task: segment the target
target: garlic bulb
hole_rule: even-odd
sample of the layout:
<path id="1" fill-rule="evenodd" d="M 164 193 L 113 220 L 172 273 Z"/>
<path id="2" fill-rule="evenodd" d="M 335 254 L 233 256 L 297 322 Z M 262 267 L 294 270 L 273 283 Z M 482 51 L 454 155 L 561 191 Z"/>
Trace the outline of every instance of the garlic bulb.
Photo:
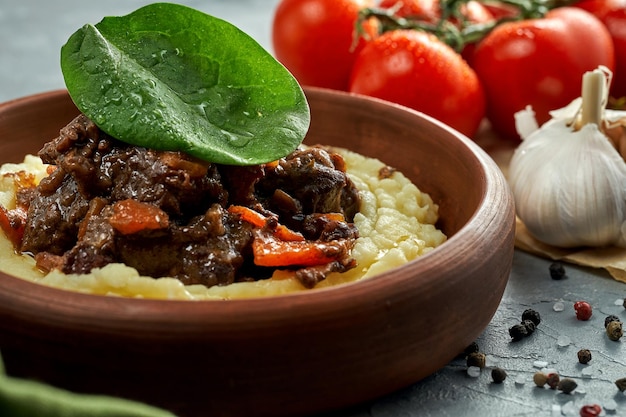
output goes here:
<path id="1" fill-rule="evenodd" d="M 596 70 L 585 75 L 582 100 L 578 99 L 566 107 L 551 113 L 552 119 L 531 133 L 533 123 L 523 120 L 529 116 L 522 114 L 517 115 L 519 128 L 526 136 L 514 153 L 509 168 L 509 182 L 514 196 L 517 214 L 532 235 L 542 242 L 559 247 L 598 246 L 618 245 L 626 248 L 626 163 L 612 142 L 604 132 L 604 106 L 608 89 L 606 71 Z M 613 115 L 614 120 L 625 115 Z M 523 129 L 530 124 L 531 129 Z"/>

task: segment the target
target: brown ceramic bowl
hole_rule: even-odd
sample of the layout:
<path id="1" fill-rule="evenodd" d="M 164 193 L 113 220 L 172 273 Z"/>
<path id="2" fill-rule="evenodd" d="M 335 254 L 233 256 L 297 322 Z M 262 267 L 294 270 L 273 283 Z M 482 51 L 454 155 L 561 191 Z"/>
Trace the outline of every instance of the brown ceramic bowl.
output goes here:
<path id="1" fill-rule="evenodd" d="M 0 273 L 0 348 L 10 375 L 40 379 L 75 391 L 111 394 L 140 400 L 172 410 L 181 416 L 292 416 L 312 414 L 369 400 L 414 383 L 444 366 L 482 333 L 497 309 L 512 266 L 515 209 L 505 179 L 493 161 L 473 142 L 436 121 L 400 106 L 344 93 L 308 88 L 306 92 L 311 105 L 312 125 L 306 142 L 343 146 L 380 159 L 402 171 L 440 204 L 441 226 L 450 240 L 423 257 L 371 279 L 335 287 L 276 297 L 226 301 L 159 301 L 87 295 L 45 287 Z M 34 153 L 78 113 L 64 90 L 20 99 L 0 105 L 0 163 L 21 161 L 25 153 Z"/>

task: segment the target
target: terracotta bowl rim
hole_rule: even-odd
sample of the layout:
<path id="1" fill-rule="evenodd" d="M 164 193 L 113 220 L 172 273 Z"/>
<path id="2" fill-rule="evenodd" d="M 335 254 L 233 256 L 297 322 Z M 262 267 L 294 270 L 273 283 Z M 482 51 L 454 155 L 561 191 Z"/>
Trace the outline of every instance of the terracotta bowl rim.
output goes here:
<path id="1" fill-rule="evenodd" d="M 346 303 L 358 303 L 359 297 L 345 297 L 350 294 L 369 294 L 381 299 L 386 298 L 395 293 L 409 280 L 413 280 L 412 287 L 426 284 L 407 273 L 422 264 L 428 268 L 441 268 L 440 264 L 431 265 L 433 258 L 438 257 L 453 263 L 454 258 L 450 253 L 462 251 L 464 247 L 474 246 L 474 241 L 470 238 L 476 229 L 475 219 L 501 217 L 497 206 L 489 205 L 489 200 L 496 192 L 497 181 L 494 176 L 502 175 L 498 167 L 488 154 L 469 138 L 426 114 L 398 104 L 362 95 L 315 87 L 304 87 L 305 93 L 320 94 L 328 94 L 345 101 L 365 101 L 377 106 L 381 105 L 391 108 L 396 112 L 410 113 L 416 117 L 424 119 L 455 139 L 465 149 L 464 154 L 481 168 L 481 182 L 476 185 L 480 190 L 481 195 L 478 206 L 467 222 L 441 246 L 401 266 L 367 279 L 320 289 L 272 296 L 222 300 L 201 300 L 197 301 L 114 297 L 80 293 L 37 284 L 5 273 L 0 273 L 0 281 L 10 281 L 11 286 L 15 291 L 28 292 L 73 304 L 78 303 L 90 304 L 93 308 L 86 315 L 97 315 L 100 307 L 126 305 L 130 308 L 144 306 L 150 317 L 165 321 L 172 311 L 176 311 L 176 317 L 188 319 L 197 315 L 199 311 L 214 311 L 216 308 L 223 312 L 224 303 L 244 307 L 231 309 L 241 314 L 250 314 L 250 310 L 284 312 L 285 303 L 296 309 L 298 305 L 314 310 L 316 306 L 326 305 L 331 308 L 332 304 L 342 301 L 337 309 L 346 309 Z M 0 112 L 9 107 L 37 102 L 43 99 L 56 99 L 68 94 L 66 89 L 57 89 L 13 99 L 0 104 Z M 440 274 L 445 275 L 446 266 Z M 50 305 L 50 309 L 56 309 L 55 305 Z"/>

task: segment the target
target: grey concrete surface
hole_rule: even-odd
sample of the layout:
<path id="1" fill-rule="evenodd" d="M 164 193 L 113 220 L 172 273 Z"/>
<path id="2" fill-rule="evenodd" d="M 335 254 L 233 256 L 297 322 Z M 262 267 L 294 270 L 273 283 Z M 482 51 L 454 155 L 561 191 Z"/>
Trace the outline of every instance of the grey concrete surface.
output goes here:
<path id="1" fill-rule="evenodd" d="M 433 375 L 402 390 L 347 409 L 330 412 L 325 417 L 475 416 L 480 417 L 521 416 L 578 416 L 580 407 L 585 404 L 597 403 L 603 406 L 605 415 L 626 415 L 626 395 L 618 391 L 614 384 L 615 379 L 626 377 L 626 338 L 614 343 L 604 335 L 603 317 L 613 313 L 626 322 L 626 311 L 621 303 L 626 295 L 626 284 L 613 280 L 605 272 L 567 265 L 567 278 L 560 281 L 551 280 L 548 271 L 549 261 L 516 250 L 513 269 L 503 300 L 491 323 L 477 341 L 481 351 L 487 354 L 488 366 L 476 377 L 469 377 L 464 359 L 455 360 Z M 0 0 L 0 102 L 32 94 L 64 87 L 59 64 L 60 47 L 72 33 L 85 23 L 97 23 L 104 15 L 123 15 L 149 2 L 141 0 L 94 1 L 90 0 Z M 195 0 L 180 2 L 229 21 L 248 33 L 271 51 L 270 29 L 273 13 L 279 0 Z M 579 385 L 571 395 L 545 388 L 536 388 L 532 382 L 533 374 L 544 367 L 555 370 L 561 375 L 573 378 Z M 543 321 L 532 336 L 518 342 L 511 342 L 507 329 L 518 321 L 521 314 L 527 307 L 541 312 Z M 576 320 L 572 306 L 578 299 L 585 299 L 594 306 L 594 315 L 587 323 Z M 497 365 L 507 370 L 508 378 L 501 384 L 491 383 L 490 368 Z M 592 350 L 593 360 L 587 365 L 579 365 L 576 353 L 583 348 Z M 564 311 L 555 311 L 559 304 L 563 303 Z"/>

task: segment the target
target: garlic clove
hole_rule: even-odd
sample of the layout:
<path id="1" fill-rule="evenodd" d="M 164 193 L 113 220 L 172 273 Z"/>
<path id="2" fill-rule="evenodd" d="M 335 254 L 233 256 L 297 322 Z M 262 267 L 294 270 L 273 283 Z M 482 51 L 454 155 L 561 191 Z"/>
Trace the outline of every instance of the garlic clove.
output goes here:
<path id="1" fill-rule="evenodd" d="M 573 120 L 580 112 L 582 104 L 582 97 L 578 97 L 570 102 L 568 105 L 562 108 L 553 110 L 548 113 L 552 119 L 562 119 Z"/>
<path id="2" fill-rule="evenodd" d="M 626 111 L 618 111 L 606 110 L 605 117 L 602 127 L 605 134 L 610 139 L 614 146 L 623 158 L 626 158 Z"/>
<path id="3" fill-rule="evenodd" d="M 535 131 L 539 129 L 538 123 L 536 119 L 536 114 L 530 105 L 523 110 L 516 112 L 514 115 L 516 130 L 522 139 L 523 140 Z"/>

